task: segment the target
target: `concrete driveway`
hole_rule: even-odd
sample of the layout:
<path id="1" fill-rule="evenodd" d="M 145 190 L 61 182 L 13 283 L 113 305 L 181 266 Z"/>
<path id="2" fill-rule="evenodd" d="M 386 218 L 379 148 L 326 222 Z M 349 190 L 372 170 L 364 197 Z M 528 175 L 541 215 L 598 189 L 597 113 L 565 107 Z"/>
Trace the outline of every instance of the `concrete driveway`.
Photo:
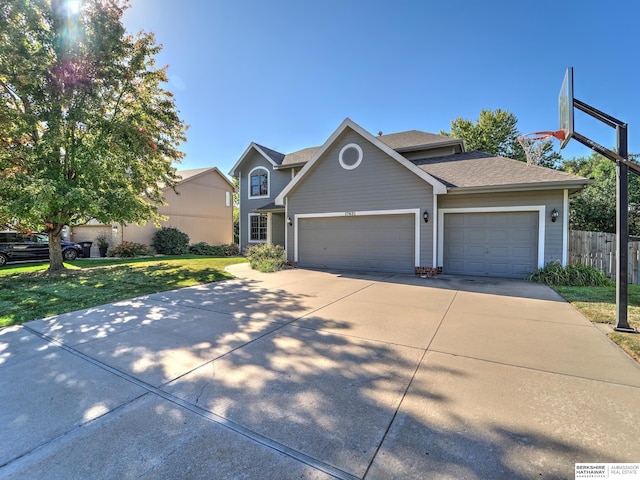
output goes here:
<path id="1" fill-rule="evenodd" d="M 231 267 L 235 280 L 146 296 L 0 330 L 0 478 L 39 479 L 113 478 L 256 479 L 399 479 L 573 478 L 575 462 L 640 462 L 640 369 L 600 331 L 547 287 L 520 281 L 455 277 L 424 279 L 398 275 L 365 275 L 298 270 L 259 275 L 244 264 Z"/>

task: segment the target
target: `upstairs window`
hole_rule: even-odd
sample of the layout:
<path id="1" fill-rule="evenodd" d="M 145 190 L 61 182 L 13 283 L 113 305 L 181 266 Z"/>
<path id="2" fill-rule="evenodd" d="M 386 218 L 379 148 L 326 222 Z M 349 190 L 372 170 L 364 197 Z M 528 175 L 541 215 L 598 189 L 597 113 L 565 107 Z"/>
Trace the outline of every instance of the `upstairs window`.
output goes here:
<path id="1" fill-rule="evenodd" d="M 267 170 L 263 168 L 259 167 L 252 170 L 249 175 L 249 198 L 269 197 L 269 174 Z"/>

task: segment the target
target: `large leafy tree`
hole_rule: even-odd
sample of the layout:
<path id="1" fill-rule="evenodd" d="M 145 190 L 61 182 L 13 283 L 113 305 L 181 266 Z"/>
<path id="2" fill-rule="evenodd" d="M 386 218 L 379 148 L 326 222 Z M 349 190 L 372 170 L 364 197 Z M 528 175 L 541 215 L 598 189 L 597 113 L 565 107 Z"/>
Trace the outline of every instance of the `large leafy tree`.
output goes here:
<path id="1" fill-rule="evenodd" d="M 560 167 L 563 171 L 594 179 L 593 183 L 583 190 L 581 194 L 571 199 L 570 224 L 571 229 L 614 233 L 616 229 L 616 180 L 615 163 L 608 159 L 596 153 L 592 153 L 589 157 L 580 157 L 564 161 Z M 633 235 L 640 235 L 640 179 L 635 175 L 629 175 L 629 232 Z M 631 160 L 635 159 L 636 155 L 630 155 Z"/>
<path id="2" fill-rule="evenodd" d="M 177 184 L 174 164 L 184 156 L 177 148 L 184 139 L 186 127 L 179 118 L 172 94 L 162 87 L 167 80 L 166 68 L 155 67 L 155 56 L 161 51 L 152 34 L 142 32 L 134 36 L 126 33 L 121 21 L 123 13 L 128 6 L 127 0 L 5 0 L 0 7 L 0 224 L 10 224 L 17 228 L 48 231 L 50 242 L 51 272 L 63 269 L 60 243 L 63 226 L 82 224 L 94 218 L 102 222 L 138 223 L 159 218 L 156 207 L 163 202 L 162 189 Z"/>
<path id="3" fill-rule="evenodd" d="M 498 109 L 493 111 L 482 109 L 477 120 L 474 121 L 458 117 L 450 122 L 450 132 L 439 132 L 442 134 L 463 139 L 467 151 L 477 150 L 526 162 L 525 152 L 518 141 L 519 132 L 517 126 L 518 121 L 515 115 L 505 110 Z M 544 146 L 543 155 L 539 165 L 550 167 L 554 167 L 561 158 L 559 154 L 553 152 L 553 141 L 547 141 Z"/>

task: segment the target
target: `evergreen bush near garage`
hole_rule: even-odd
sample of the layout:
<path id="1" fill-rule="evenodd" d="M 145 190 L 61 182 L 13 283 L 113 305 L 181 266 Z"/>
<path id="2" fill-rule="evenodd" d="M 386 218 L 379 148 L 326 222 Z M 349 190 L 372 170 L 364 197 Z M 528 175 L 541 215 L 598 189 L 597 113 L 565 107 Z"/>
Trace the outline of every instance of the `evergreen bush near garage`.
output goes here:
<path id="1" fill-rule="evenodd" d="M 543 283 L 548 285 L 569 286 L 610 286 L 614 284 L 602 271 L 593 267 L 581 264 L 568 265 L 564 268 L 559 261 L 547 264 L 544 268 L 538 269 L 528 276 L 529 280 L 539 283 Z"/>
<path id="2" fill-rule="evenodd" d="M 189 246 L 189 253 L 197 255 L 214 256 L 222 257 L 223 256 L 235 256 L 239 255 L 239 249 L 237 245 L 233 244 L 214 245 L 210 245 L 205 242 L 199 242 Z"/>
<path id="3" fill-rule="evenodd" d="M 140 243 L 134 242 L 127 242 L 125 241 L 112 248 L 108 250 L 107 255 L 109 257 L 113 257 L 130 258 L 153 255 L 155 253 L 153 249 L 146 245 Z"/>
<path id="4" fill-rule="evenodd" d="M 285 251 L 283 247 L 279 245 L 260 244 L 246 248 L 245 255 L 249 261 L 251 268 L 265 273 L 270 272 L 274 272 L 286 268 L 287 264 Z"/>
<path id="5" fill-rule="evenodd" d="M 152 241 L 152 245 L 158 253 L 168 255 L 181 255 L 189 252 L 189 236 L 185 233 L 174 227 L 164 227 L 155 232 Z"/>

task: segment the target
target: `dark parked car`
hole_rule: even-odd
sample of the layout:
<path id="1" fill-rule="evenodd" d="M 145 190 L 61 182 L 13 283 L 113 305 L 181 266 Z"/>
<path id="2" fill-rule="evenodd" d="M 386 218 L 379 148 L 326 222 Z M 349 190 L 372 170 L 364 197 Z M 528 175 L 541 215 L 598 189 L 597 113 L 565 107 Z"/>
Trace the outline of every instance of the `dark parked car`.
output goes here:
<path id="1" fill-rule="evenodd" d="M 49 243 L 47 234 L 35 233 L 23 233 L 8 231 L 2 231 L 0 234 L 0 267 L 11 261 L 26 261 L 45 260 L 49 259 Z M 61 241 L 62 255 L 64 260 L 73 260 L 82 254 L 82 246 L 71 242 Z"/>

